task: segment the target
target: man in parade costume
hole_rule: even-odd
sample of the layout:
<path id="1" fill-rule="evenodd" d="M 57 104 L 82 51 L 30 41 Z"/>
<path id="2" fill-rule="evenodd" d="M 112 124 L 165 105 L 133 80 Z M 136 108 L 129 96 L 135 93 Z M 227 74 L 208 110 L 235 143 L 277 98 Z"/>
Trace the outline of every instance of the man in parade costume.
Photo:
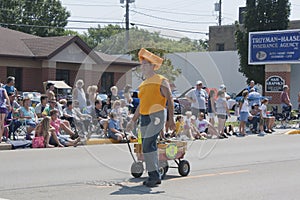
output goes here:
<path id="1" fill-rule="evenodd" d="M 139 95 L 140 103 L 133 117 L 129 122 L 127 126 L 127 130 L 132 130 L 134 124 L 140 116 L 142 139 L 142 147 L 147 170 L 149 176 L 147 180 L 142 183 L 148 187 L 154 187 L 161 183 L 161 178 L 159 174 L 158 167 L 157 138 L 160 132 L 164 128 L 165 122 L 164 112 L 167 102 L 167 111 L 169 116 L 165 125 L 171 130 L 175 130 L 174 113 L 174 108 L 170 86 L 168 80 L 163 76 L 156 74 L 155 70 L 159 69 L 163 61 L 163 59 L 150 52 L 143 48 L 138 53 L 141 64 L 141 71 L 146 79 L 139 85 Z"/>

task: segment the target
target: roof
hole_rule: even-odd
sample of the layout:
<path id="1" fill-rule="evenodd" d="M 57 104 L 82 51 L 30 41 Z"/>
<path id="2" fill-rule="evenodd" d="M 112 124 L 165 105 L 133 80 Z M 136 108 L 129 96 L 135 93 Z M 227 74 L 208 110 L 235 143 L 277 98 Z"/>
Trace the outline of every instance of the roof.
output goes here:
<path id="1" fill-rule="evenodd" d="M 11 55 L 25 57 L 23 56 L 30 57 L 34 56 L 30 49 L 26 46 L 22 40 L 25 39 L 31 39 L 38 38 L 40 37 L 28 34 L 13 30 L 5 28 L 0 27 L 0 55 Z"/>
<path id="2" fill-rule="evenodd" d="M 130 61 L 132 60 L 122 58 L 119 56 L 106 54 L 98 51 L 95 51 L 95 52 L 103 61 L 107 63 L 111 63 L 114 62 L 114 63 L 130 65 L 135 66 L 140 65 L 140 63 L 135 61 Z"/>
<path id="3" fill-rule="evenodd" d="M 68 85 L 63 81 L 55 81 L 49 80 L 43 83 L 45 87 L 47 84 L 48 83 L 53 83 L 55 88 L 60 89 L 71 89 L 73 88 Z"/>
<path id="4" fill-rule="evenodd" d="M 72 43 L 76 43 L 85 53 L 89 55 L 98 63 L 110 63 L 131 66 L 136 66 L 140 63 L 121 58 L 119 56 L 115 56 L 106 54 L 99 52 L 93 51 L 80 37 L 76 36 L 68 36 L 46 37 L 40 37 L 9 29 L 7 28 L 0 27 L 0 56 L 7 57 L 35 58 L 42 59 L 50 59 Z"/>
<path id="5" fill-rule="evenodd" d="M 87 54 L 91 53 L 91 48 L 81 39 L 77 36 L 69 36 L 47 37 L 40 37 L 13 30 L 6 28 L 0 27 L 0 56 L 15 57 L 41 58 L 49 59 L 55 55 L 63 49 L 69 45 L 74 42 Z"/>

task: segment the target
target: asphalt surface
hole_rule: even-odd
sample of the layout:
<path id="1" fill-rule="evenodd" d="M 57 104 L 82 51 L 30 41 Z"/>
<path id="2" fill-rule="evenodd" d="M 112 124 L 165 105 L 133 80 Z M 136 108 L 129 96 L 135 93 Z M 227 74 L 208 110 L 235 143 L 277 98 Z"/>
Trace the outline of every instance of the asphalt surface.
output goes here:
<path id="1" fill-rule="evenodd" d="M 33 149 L 6 151 L 0 151 L 1 170 L 0 181 L 0 199 L 23 200 L 38 199 L 144 199 L 246 199 L 299 199 L 300 193 L 298 189 L 300 173 L 300 135 L 288 135 L 282 134 L 285 130 L 261 137 L 254 135 L 240 138 L 236 137 L 221 140 L 216 139 L 188 142 L 188 150 L 185 158 L 191 165 L 191 173 L 186 177 L 181 177 L 176 169 L 169 169 L 165 179 L 159 187 L 149 188 L 142 185 L 142 181 L 147 177 L 145 172 L 141 178 L 133 178 L 130 174 L 130 167 L 133 162 L 126 144 L 118 144 L 83 146 L 75 148 Z M 169 161 L 169 165 L 176 166 L 173 161 Z"/>

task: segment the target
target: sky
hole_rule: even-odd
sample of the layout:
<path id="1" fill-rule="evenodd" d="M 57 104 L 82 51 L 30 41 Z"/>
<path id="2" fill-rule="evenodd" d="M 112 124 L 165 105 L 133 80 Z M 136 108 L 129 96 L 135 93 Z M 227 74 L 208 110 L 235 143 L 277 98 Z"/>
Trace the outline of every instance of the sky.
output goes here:
<path id="1" fill-rule="evenodd" d="M 192 39 L 208 39 L 209 26 L 216 26 L 218 23 L 218 12 L 215 11 L 215 4 L 220 0 L 135 0 L 135 2 L 130 4 L 130 15 L 129 19 L 131 24 L 136 27 L 146 29 L 150 31 L 159 31 L 161 35 L 175 39 L 183 37 L 188 37 Z M 95 27 L 99 24 L 103 27 L 109 23 L 116 24 L 125 27 L 125 5 L 120 3 L 120 0 L 60 0 L 65 8 L 72 13 L 67 27 L 81 33 L 88 30 L 86 28 Z M 234 23 L 238 18 L 238 8 L 246 5 L 246 0 L 222 0 L 222 25 L 229 25 Z M 300 0 L 290 0 L 291 6 L 291 11 L 290 20 L 300 20 Z M 90 22 L 98 22 L 96 23 L 88 23 Z"/>

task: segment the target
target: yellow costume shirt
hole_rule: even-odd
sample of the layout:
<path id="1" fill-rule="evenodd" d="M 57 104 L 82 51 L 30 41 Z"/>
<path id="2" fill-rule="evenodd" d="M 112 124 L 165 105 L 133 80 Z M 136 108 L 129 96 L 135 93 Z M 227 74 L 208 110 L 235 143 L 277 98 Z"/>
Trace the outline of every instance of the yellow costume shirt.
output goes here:
<path id="1" fill-rule="evenodd" d="M 167 100 L 163 95 L 162 97 L 160 89 L 163 80 L 166 80 L 166 78 L 160 75 L 156 74 L 155 75 L 143 81 L 139 87 L 139 94 L 138 96 L 140 100 L 140 114 L 144 115 L 148 115 L 156 112 L 164 110 L 166 106 L 166 102 Z"/>

